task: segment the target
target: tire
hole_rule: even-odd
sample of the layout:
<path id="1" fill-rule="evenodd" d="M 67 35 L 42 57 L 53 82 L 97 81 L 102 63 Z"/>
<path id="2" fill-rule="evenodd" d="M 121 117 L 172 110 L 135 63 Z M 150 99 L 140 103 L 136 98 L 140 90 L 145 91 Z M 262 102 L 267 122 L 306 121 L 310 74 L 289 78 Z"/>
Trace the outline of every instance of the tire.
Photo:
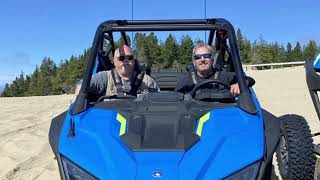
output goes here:
<path id="1" fill-rule="evenodd" d="M 280 173 L 283 179 L 289 180 L 304 179 L 302 180 L 314 179 L 314 173 L 315 169 L 316 157 L 313 152 L 314 145 L 311 136 L 311 132 L 308 125 L 306 121 L 302 116 L 294 115 L 285 115 L 280 117 L 279 116 L 281 130 L 280 135 L 280 139 L 276 154 Z"/>

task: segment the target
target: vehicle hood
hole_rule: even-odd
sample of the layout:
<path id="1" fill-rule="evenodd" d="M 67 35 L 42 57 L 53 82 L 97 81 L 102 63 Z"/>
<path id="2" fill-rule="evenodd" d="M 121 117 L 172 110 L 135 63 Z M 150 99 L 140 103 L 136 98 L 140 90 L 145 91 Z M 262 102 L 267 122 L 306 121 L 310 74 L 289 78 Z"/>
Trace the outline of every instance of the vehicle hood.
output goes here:
<path id="1" fill-rule="evenodd" d="M 264 150 L 264 138 L 263 121 L 260 113 L 253 115 L 247 113 L 236 107 L 224 108 L 209 110 L 195 120 L 194 132 L 199 138 L 194 144 L 186 149 L 153 149 L 137 151 L 132 150 L 121 138 L 121 133 L 125 133 L 129 127 L 123 125 L 127 123 L 126 117 L 113 110 L 108 110 L 92 108 L 85 112 L 72 117 L 68 114 L 64 123 L 60 137 L 59 146 L 59 153 L 90 173 L 100 179 L 150 179 L 154 178 L 167 179 L 220 179 L 236 172 L 262 158 Z M 72 123 L 76 134 L 74 137 L 67 137 Z M 163 114 L 163 118 L 167 117 Z"/>

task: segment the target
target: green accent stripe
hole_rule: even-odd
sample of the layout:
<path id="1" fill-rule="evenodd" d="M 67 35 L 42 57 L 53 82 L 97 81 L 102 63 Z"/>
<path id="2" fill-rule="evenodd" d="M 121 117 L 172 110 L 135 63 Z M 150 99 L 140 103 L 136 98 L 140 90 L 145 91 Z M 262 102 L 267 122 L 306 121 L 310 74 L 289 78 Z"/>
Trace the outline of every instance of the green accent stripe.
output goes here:
<path id="1" fill-rule="evenodd" d="M 121 126 L 120 127 L 120 131 L 119 136 L 123 135 L 125 133 L 126 127 L 126 120 L 122 115 L 118 113 L 116 119 L 120 122 Z"/>
<path id="2" fill-rule="evenodd" d="M 314 63 L 314 67 L 316 64 L 320 59 L 320 52 L 315 59 Z"/>
<path id="3" fill-rule="evenodd" d="M 197 135 L 201 136 L 203 127 L 203 125 L 208 119 L 209 121 L 210 116 L 210 112 L 209 112 L 203 116 L 199 119 L 199 122 L 196 133 Z"/>

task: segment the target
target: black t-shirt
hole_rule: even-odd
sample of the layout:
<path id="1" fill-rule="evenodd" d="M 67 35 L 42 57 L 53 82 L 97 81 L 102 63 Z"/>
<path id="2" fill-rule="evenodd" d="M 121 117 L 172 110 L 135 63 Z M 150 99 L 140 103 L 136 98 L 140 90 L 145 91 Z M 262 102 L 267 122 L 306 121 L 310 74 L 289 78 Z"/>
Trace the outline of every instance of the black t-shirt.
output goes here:
<path id="1" fill-rule="evenodd" d="M 224 82 L 231 85 L 237 82 L 235 73 L 233 72 L 229 72 L 222 70 L 224 71 L 217 71 L 216 73 L 212 73 L 210 76 L 206 77 L 202 77 L 196 76 L 198 84 L 199 83 L 204 82 L 204 81 L 212 79 L 216 79 Z M 191 75 L 189 74 L 183 78 L 178 82 L 175 90 L 178 92 L 185 93 L 190 93 L 192 90 L 194 86 Z M 217 90 L 223 88 L 223 86 L 222 85 L 214 84 L 208 84 L 204 86 L 200 89 Z"/>

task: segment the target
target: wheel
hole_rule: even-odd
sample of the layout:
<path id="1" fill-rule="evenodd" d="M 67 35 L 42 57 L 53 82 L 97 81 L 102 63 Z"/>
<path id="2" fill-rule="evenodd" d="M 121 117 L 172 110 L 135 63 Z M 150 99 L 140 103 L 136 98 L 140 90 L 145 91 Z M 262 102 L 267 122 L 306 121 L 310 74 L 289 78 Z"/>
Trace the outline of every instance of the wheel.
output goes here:
<path id="1" fill-rule="evenodd" d="M 309 179 L 314 179 L 314 174 L 316 158 L 313 152 L 313 141 L 311 137 L 311 132 L 308 125 L 306 121 L 302 116 L 294 115 L 285 115 L 280 117 L 279 116 L 281 130 L 280 135 L 280 139 L 276 154 L 280 172 L 282 178 L 287 180 L 300 179 L 306 180 Z"/>

